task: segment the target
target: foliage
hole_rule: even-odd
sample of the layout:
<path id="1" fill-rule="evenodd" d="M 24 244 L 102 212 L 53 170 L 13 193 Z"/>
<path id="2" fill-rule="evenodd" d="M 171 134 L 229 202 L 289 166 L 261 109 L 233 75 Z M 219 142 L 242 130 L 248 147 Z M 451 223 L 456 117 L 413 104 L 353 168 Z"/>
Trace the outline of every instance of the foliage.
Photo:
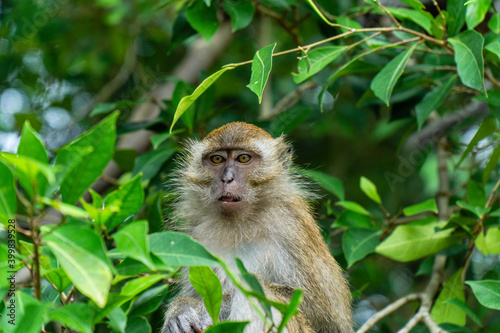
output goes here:
<path id="1" fill-rule="evenodd" d="M 333 2 L 324 0 L 156 1 L 36 2 L 21 0 L 5 4 L 0 31 L 1 93 L 1 131 L 20 134 L 17 150 L 5 145 L 0 155 L 0 220 L 2 227 L 0 295 L 6 300 L 0 306 L 0 328 L 7 332 L 50 332 L 62 329 L 83 332 L 152 332 L 162 327 L 163 306 L 175 293 L 171 287 L 183 266 L 190 266 L 189 280 L 202 296 L 212 318 L 217 319 L 222 295 L 221 285 L 210 267 L 219 267 L 251 301 L 261 316 L 279 332 L 300 305 L 301 291 L 297 290 L 288 305 L 267 300 L 257 279 L 237 260 L 238 273 L 187 235 L 164 229 L 164 221 L 170 217 L 171 189 L 165 184 L 172 176 L 182 139 L 202 136 L 212 129 L 231 120 L 253 121 L 276 136 L 285 133 L 293 140 L 297 153 L 297 172 L 315 182 L 323 196 L 312 204 L 333 255 L 349 273 L 354 299 L 354 315 L 360 332 L 367 332 L 376 322 L 368 320 L 375 312 L 379 331 L 391 332 L 400 328 L 435 331 L 437 325 L 446 330 L 499 330 L 500 278 L 500 129 L 500 17 L 491 1 L 449 0 L 445 3 L 404 0 L 390 6 L 381 1 Z M 214 45 L 229 23 L 235 36 L 209 74 L 201 73 L 199 85 L 162 74 L 177 72 L 198 34 Z M 148 129 L 153 148 L 144 154 L 118 142 Z M 158 116 L 147 121 L 127 123 L 149 100 L 162 107 Z M 215 324 L 209 332 L 243 331 L 246 322 Z M 108 179 L 105 169 L 112 160 L 122 170 L 117 179 Z M 169 99 L 157 100 L 154 94 L 168 85 L 172 93 Z M 273 322 L 271 306 L 284 314 L 282 322 Z M 29 272 L 30 279 L 20 281 L 12 272 Z M 99 179 L 110 182 L 111 186 L 89 188 Z"/>

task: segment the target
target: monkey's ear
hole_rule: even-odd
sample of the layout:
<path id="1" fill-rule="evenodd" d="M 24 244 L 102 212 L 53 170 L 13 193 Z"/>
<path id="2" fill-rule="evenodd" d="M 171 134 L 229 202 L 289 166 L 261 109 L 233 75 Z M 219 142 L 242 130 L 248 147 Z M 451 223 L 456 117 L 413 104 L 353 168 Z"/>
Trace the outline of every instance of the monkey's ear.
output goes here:
<path id="1" fill-rule="evenodd" d="M 284 136 L 279 136 L 281 137 L 276 138 L 277 142 L 277 154 L 279 161 L 281 161 L 284 166 L 287 167 L 291 165 L 293 161 L 293 150 L 292 145 L 288 142 Z"/>

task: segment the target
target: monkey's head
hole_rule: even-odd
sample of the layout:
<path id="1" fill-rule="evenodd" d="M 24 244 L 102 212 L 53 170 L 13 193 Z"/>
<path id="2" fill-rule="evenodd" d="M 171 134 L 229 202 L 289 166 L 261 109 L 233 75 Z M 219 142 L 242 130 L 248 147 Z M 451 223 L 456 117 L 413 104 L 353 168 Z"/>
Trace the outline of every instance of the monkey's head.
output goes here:
<path id="1" fill-rule="evenodd" d="M 271 200 L 280 198 L 269 198 L 266 190 L 281 177 L 287 177 L 291 160 L 291 148 L 285 141 L 283 137 L 273 138 L 270 134 L 256 126 L 240 122 L 233 122 L 211 132 L 201 141 L 192 141 L 189 145 L 185 162 L 181 171 L 181 180 L 184 194 L 189 196 L 198 203 L 200 209 L 206 209 L 208 213 L 213 212 L 227 216 L 243 216 L 253 207 L 262 204 L 264 200 Z M 276 196 L 276 185 L 273 185 L 273 195 Z"/>

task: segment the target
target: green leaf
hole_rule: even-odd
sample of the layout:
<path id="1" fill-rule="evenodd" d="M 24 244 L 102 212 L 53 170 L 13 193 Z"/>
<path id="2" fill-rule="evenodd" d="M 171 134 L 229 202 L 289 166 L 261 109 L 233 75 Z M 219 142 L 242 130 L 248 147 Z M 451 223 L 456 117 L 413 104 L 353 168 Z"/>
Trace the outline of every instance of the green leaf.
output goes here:
<path id="1" fill-rule="evenodd" d="M 340 206 L 346 209 L 356 213 L 364 215 L 371 216 L 371 214 L 363 207 L 357 203 L 350 201 L 339 201 L 335 203 L 335 205 Z"/>
<path id="2" fill-rule="evenodd" d="M 467 304 L 462 300 L 454 297 L 445 302 L 445 303 L 454 305 L 466 313 L 466 315 L 474 321 L 478 326 L 482 326 L 482 324 L 481 320 Z"/>
<path id="3" fill-rule="evenodd" d="M 498 56 L 500 56 L 500 35 L 498 35 L 496 36 L 488 42 L 488 44 L 484 46 L 485 50 L 486 50 Z"/>
<path id="4" fill-rule="evenodd" d="M 371 230 L 378 228 L 373 225 L 371 217 L 363 214 L 359 214 L 348 210 L 343 210 L 337 219 L 332 225 L 332 228 L 339 227 L 348 227 L 364 229 L 373 229 Z"/>
<path id="5" fill-rule="evenodd" d="M 187 235 L 179 232 L 167 231 L 163 232 L 155 233 L 149 235 L 149 239 L 151 252 L 158 256 L 165 264 L 176 266 L 219 266 L 218 259 L 211 254 L 205 247 Z"/>
<path id="6" fill-rule="evenodd" d="M 472 30 L 468 30 L 448 40 L 453 47 L 454 51 L 454 58 L 457 65 L 458 74 L 463 84 L 469 87 L 485 93 L 484 78 L 484 68 L 482 51 L 484 42 L 482 35 L 477 32 Z"/>
<path id="7" fill-rule="evenodd" d="M 344 234 L 342 238 L 343 249 L 344 255 L 347 261 L 349 268 L 355 263 L 370 254 L 374 252 L 379 243 L 379 239 L 381 235 L 381 231 L 379 230 L 357 229 L 355 228 L 349 228 Z"/>
<path id="8" fill-rule="evenodd" d="M 79 226 L 65 225 L 61 227 L 53 229 L 48 234 L 49 228 L 43 228 L 44 240 L 68 276 L 80 292 L 94 301 L 99 307 L 103 308 L 106 304 L 112 280 L 112 274 L 101 238 L 93 231 Z"/>
<path id="9" fill-rule="evenodd" d="M 403 211 L 404 215 L 407 216 L 416 215 L 421 213 L 430 211 L 433 212 L 437 214 L 438 210 L 437 205 L 435 199 L 429 199 L 427 201 L 404 208 Z"/>
<path id="10" fill-rule="evenodd" d="M 208 6 L 200 1 L 193 1 L 186 10 L 186 14 L 187 20 L 192 27 L 203 36 L 208 44 L 215 33 L 218 29 L 220 24 L 217 15 L 217 10 L 216 6 Z"/>
<path id="11" fill-rule="evenodd" d="M 21 290 L 16 290 L 14 297 L 6 301 L 5 306 L 7 307 L 11 306 L 15 308 L 15 319 L 6 314 L 8 310 L 6 307 L 0 318 L 0 330 L 5 331 L 5 333 L 38 333 L 42 331 L 42 326 L 46 320 L 46 315 L 49 307 L 32 296 L 25 291 Z"/>
<path id="12" fill-rule="evenodd" d="M 388 106 L 390 97 L 397 81 L 403 72 L 406 65 L 417 45 L 418 44 L 413 44 L 412 46 L 397 56 L 386 65 L 375 77 L 372 81 L 370 86 L 374 93 L 379 98 Z"/>
<path id="13" fill-rule="evenodd" d="M 161 284 L 156 287 L 150 288 L 140 294 L 140 296 L 135 299 L 129 312 L 130 316 L 138 315 L 142 315 L 150 313 L 158 309 L 162 305 L 166 295 L 169 288 L 169 284 Z"/>
<path id="14" fill-rule="evenodd" d="M 469 30 L 473 29 L 482 22 L 483 22 L 486 15 L 492 2 L 491 0 L 475 0 L 466 5 L 466 23 Z"/>
<path id="15" fill-rule="evenodd" d="M 22 156 L 25 156 L 33 159 L 45 164 L 48 164 L 48 157 L 47 152 L 43 143 L 42 139 L 38 133 L 32 128 L 28 120 L 26 120 L 23 126 L 22 130 L 21 139 L 19 144 L 17 153 Z"/>
<path id="16" fill-rule="evenodd" d="M 417 10 L 406 8 L 393 7 L 385 6 L 385 7 L 392 15 L 398 19 L 403 19 L 411 21 L 415 23 L 424 29 L 428 34 L 432 35 L 431 29 L 433 24 L 436 24 L 431 14 L 425 11 L 421 10 Z"/>
<path id="17" fill-rule="evenodd" d="M 345 198 L 343 186 L 341 180 L 337 178 L 322 172 L 315 170 L 311 170 L 299 169 L 296 171 L 305 176 L 310 178 L 326 190 L 331 193 L 338 197 L 340 200 L 344 200 Z"/>
<path id="18" fill-rule="evenodd" d="M 151 258 L 149 251 L 149 247 L 147 235 L 148 233 L 148 221 L 136 221 L 125 226 L 113 235 L 113 239 L 115 240 L 117 251 L 131 258 L 142 262 L 152 270 L 155 270 L 155 266 Z"/>
<path id="19" fill-rule="evenodd" d="M 455 84 L 457 76 L 453 74 L 448 80 L 441 85 L 434 89 L 428 92 L 423 98 L 416 106 L 416 115 L 418 126 L 419 131 L 428 117 L 432 111 L 437 110 L 444 101 L 451 91 Z"/>
<path id="20" fill-rule="evenodd" d="M 360 180 L 360 187 L 363 192 L 371 199 L 380 205 L 382 202 L 378 193 L 375 185 L 372 181 L 365 177 L 361 177 Z"/>
<path id="21" fill-rule="evenodd" d="M 106 221 L 103 221 L 108 229 L 112 229 L 123 222 L 125 219 L 139 211 L 143 204 L 144 198 L 144 193 L 142 186 L 141 173 L 122 185 L 117 189 L 109 194 L 104 201 L 104 207 L 115 207 L 115 208 L 108 217 Z"/>
<path id="22" fill-rule="evenodd" d="M 206 333 L 229 333 L 227 332 L 236 333 L 243 333 L 245 328 L 249 323 L 248 321 L 244 322 L 222 322 L 218 324 L 209 327 L 205 332 Z"/>
<path id="23" fill-rule="evenodd" d="M 177 148 L 165 148 L 163 149 L 153 150 L 141 155 L 136 159 L 132 173 L 135 176 L 142 172 L 144 181 L 152 179 L 159 171 L 164 163 L 177 152 Z"/>
<path id="24" fill-rule="evenodd" d="M 251 1 L 245 0 L 237 1 L 223 0 L 222 4 L 224 9 L 231 19 L 232 27 L 232 32 L 242 29 L 249 25 L 251 22 L 255 11 L 255 7 Z"/>
<path id="25" fill-rule="evenodd" d="M 90 114 L 89 115 L 90 117 L 102 114 L 106 114 L 111 112 L 115 110 L 116 109 L 115 105 L 117 104 L 115 103 L 98 103 L 96 104 L 95 104 Z"/>
<path id="26" fill-rule="evenodd" d="M 124 311 L 118 306 L 117 306 L 106 315 L 109 320 L 108 326 L 115 332 L 125 333 L 125 331 L 127 324 L 127 316 L 126 316 Z"/>
<path id="27" fill-rule="evenodd" d="M 107 164 L 112 158 L 116 140 L 116 120 L 119 114 L 115 112 L 88 131 L 62 148 L 57 155 L 55 165 L 63 169 L 71 167 L 64 176 L 60 186 L 60 190 L 63 201 L 67 203 L 74 204 L 78 199 L 87 189 L 91 185 L 95 182 L 102 173 Z M 82 157 L 87 147 L 93 147 L 93 150 Z M 77 164 L 72 164 L 76 159 L 80 160 Z M 80 155 L 79 158 L 74 155 Z"/>
<path id="28" fill-rule="evenodd" d="M 474 214 L 479 218 L 481 217 L 483 213 L 487 212 L 490 209 L 474 206 L 468 203 L 458 200 L 457 199 L 456 203 L 458 206 L 473 213 Z"/>
<path id="29" fill-rule="evenodd" d="M 488 27 L 496 34 L 499 34 L 500 32 L 500 15 L 499 13 L 495 13 L 490 19 L 488 23 Z"/>
<path id="30" fill-rule="evenodd" d="M 376 252 L 392 259 L 403 262 L 413 261 L 436 253 L 447 248 L 455 243 L 463 237 L 459 234 L 455 234 L 454 229 L 447 229 L 435 232 L 435 229 L 441 225 L 438 223 L 431 223 L 426 225 L 402 225 L 397 227 L 389 237 L 384 240 L 381 244 L 376 247 Z"/>
<path id="31" fill-rule="evenodd" d="M 46 184 L 51 184 L 55 183 L 55 170 L 51 168 L 45 163 L 40 162 L 35 159 L 21 155 L 17 156 L 13 154 L 2 152 L 0 152 L 0 159 L 15 167 L 15 173 L 19 182 L 32 198 L 35 190 L 38 195 L 42 194 L 39 189 L 45 190 Z"/>
<path id="32" fill-rule="evenodd" d="M 246 86 L 259 97 L 259 105 L 262 100 L 262 96 L 264 89 L 269 77 L 272 67 L 272 60 L 274 48 L 276 47 L 276 43 L 275 43 L 261 49 L 255 53 L 252 64 L 250 83 Z"/>
<path id="33" fill-rule="evenodd" d="M 329 46 L 325 47 L 314 49 L 310 51 L 303 57 L 298 61 L 298 74 L 294 74 L 294 82 L 298 84 L 306 80 L 314 75 L 320 71 L 340 55 L 345 52 L 349 48 L 346 46 Z"/>
<path id="34" fill-rule="evenodd" d="M 488 162 L 483 171 L 482 180 L 483 185 L 485 185 L 490 177 L 491 174 L 495 168 L 500 158 L 500 145 L 493 150 L 493 151 Z"/>
<path id="35" fill-rule="evenodd" d="M 469 285 L 472 289 L 474 294 L 480 303 L 484 306 L 496 310 L 500 310 L 500 281 L 492 280 L 485 280 L 481 281 L 466 281 L 465 283 Z"/>
<path id="36" fill-rule="evenodd" d="M 85 219 L 89 217 L 88 213 L 84 210 L 81 208 L 73 205 L 67 204 L 58 200 L 53 200 L 48 198 L 42 197 L 41 196 L 40 201 L 54 208 L 59 211 L 62 215 L 69 216 L 76 218 Z"/>
<path id="37" fill-rule="evenodd" d="M 127 281 L 121 290 L 120 295 L 129 297 L 130 296 L 135 296 L 144 291 L 148 289 L 155 284 L 164 278 L 169 277 L 166 275 L 151 275 L 149 276 L 144 276 L 140 277 Z"/>
<path id="38" fill-rule="evenodd" d="M 58 291 L 63 291 L 67 289 L 72 283 L 62 268 L 57 268 L 48 271 L 42 276 L 46 279 L 56 287 Z M 49 260 L 47 260 L 49 262 L 49 266 L 50 264 Z"/>
<path id="39" fill-rule="evenodd" d="M 7 225 L 7 221 L 14 218 L 17 210 L 16 189 L 15 190 L 14 176 L 10 168 L 0 161 L 0 220 L 2 224 Z"/>
<path id="40" fill-rule="evenodd" d="M 289 305 L 286 312 L 284 314 L 283 312 L 283 317 L 280 324 L 278 328 L 278 333 L 282 332 L 285 328 L 287 324 L 291 319 L 291 318 L 299 312 L 298 308 L 303 299 L 302 296 L 302 290 L 298 289 L 296 290 L 295 290 L 290 300 Z"/>
<path id="41" fill-rule="evenodd" d="M 201 94 L 205 91 L 225 72 L 234 68 L 229 66 L 222 69 L 213 74 L 204 80 L 195 90 L 192 94 L 187 96 L 183 97 L 179 103 L 175 112 L 171 127 L 169 128 L 171 133 L 175 124 L 182 115 L 189 107 L 192 103 L 198 99 Z"/>
<path id="42" fill-rule="evenodd" d="M 49 317 L 51 321 L 55 321 L 78 332 L 87 333 L 93 333 L 90 310 L 88 304 L 77 303 L 73 303 L 60 307 L 56 308 L 49 313 Z"/>
<path id="43" fill-rule="evenodd" d="M 489 117 L 484 120 L 476 133 L 466 148 L 457 164 L 457 168 L 465 158 L 473 149 L 479 141 L 485 138 L 490 135 L 496 131 L 496 122 L 493 117 Z"/>
<path id="44" fill-rule="evenodd" d="M 431 311 L 431 317 L 435 320 L 437 324 L 446 323 L 452 323 L 460 326 L 464 326 L 466 321 L 466 313 L 454 305 L 448 303 L 449 300 L 455 298 L 461 301 L 465 300 L 464 292 L 461 280 L 462 272 L 463 269 L 461 268 L 451 276 L 440 293 Z"/>
<path id="45" fill-rule="evenodd" d="M 176 131 L 161 133 L 162 134 L 152 135 L 150 138 L 150 140 L 155 150 L 160 146 L 160 144 L 171 138 L 175 135 L 182 132 L 182 130 L 176 130 Z"/>
<path id="46" fill-rule="evenodd" d="M 273 317 L 271 309 L 270 304 L 265 296 L 264 290 L 261 285 L 257 277 L 253 274 L 248 272 L 240 258 L 235 258 L 236 264 L 241 273 L 240 275 L 242 279 L 243 279 L 253 292 L 252 296 L 261 296 L 258 299 L 265 312 L 268 317 L 272 319 Z"/>
<path id="47" fill-rule="evenodd" d="M 486 256 L 490 254 L 500 254 L 500 227 L 489 227 L 485 236 L 481 231 L 476 239 L 476 247 Z"/>
<path id="48" fill-rule="evenodd" d="M 478 207 L 484 207 L 486 204 L 486 194 L 484 189 L 483 186 L 473 180 L 471 180 L 468 185 L 467 196 L 468 202 L 472 205 Z"/>
<path id="49" fill-rule="evenodd" d="M 212 270 L 210 267 L 202 266 L 192 266 L 189 270 L 188 278 L 196 291 L 203 299 L 206 308 L 215 325 L 218 321 L 223 295 L 221 283 L 217 275 Z"/>
<path id="50" fill-rule="evenodd" d="M 152 328 L 150 324 L 146 318 L 142 317 L 131 317 L 133 318 L 129 318 L 127 324 L 126 328 L 125 333 L 138 333 L 136 332 L 145 333 L 150 333 L 152 332 Z"/>
<path id="51" fill-rule="evenodd" d="M 466 12 L 467 8 L 465 4 L 468 0 L 448 0 L 447 3 L 446 9 L 448 13 L 447 19 L 446 19 L 448 35 L 449 37 L 453 37 L 460 32 L 465 21 Z"/>

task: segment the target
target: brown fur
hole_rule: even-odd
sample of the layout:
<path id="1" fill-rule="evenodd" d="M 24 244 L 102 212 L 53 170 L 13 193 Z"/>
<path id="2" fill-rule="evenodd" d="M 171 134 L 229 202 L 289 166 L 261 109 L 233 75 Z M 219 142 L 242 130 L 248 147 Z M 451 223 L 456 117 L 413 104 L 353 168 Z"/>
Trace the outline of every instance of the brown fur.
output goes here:
<path id="1" fill-rule="evenodd" d="M 231 123 L 210 133 L 200 142 L 191 142 L 179 172 L 177 184 L 179 196 L 175 211 L 176 216 L 185 231 L 221 257 L 235 270 L 234 257 L 240 258 L 248 270 L 256 274 L 263 283 L 269 298 L 285 301 L 289 299 L 289 291 L 299 288 L 303 290 L 303 301 L 300 307 L 301 314 L 288 325 L 288 332 L 324 332 L 353 333 L 349 289 L 341 269 L 330 253 L 310 212 L 307 201 L 310 197 L 299 178 L 290 171 L 292 156 L 290 147 L 282 137 L 274 139 L 266 132 L 255 126 L 243 123 Z M 215 206 L 216 198 L 210 189 L 210 184 L 218 180 L 213 171 L 202 163 L 208 154 L 222 150 L 246 150 L 259 158 L 255 166 L 242 171 L 249 184 L 241 184 L 246 208 L 233 214 L 223 215 Z M 219 272 L 224 291 L 232 295 L 227 313 L 230 320 L 250 319 L 259 322 L 245 299 L 227 280 L 223 274 Z M 184 298 L 198 298 L 187 280 L 184 291 Z M 262 332 L 262 322 L 248 326 L 246 332 Z M 163 332 L 181 332 L 165 329 L 172 318 L 170 310 Z"/>

